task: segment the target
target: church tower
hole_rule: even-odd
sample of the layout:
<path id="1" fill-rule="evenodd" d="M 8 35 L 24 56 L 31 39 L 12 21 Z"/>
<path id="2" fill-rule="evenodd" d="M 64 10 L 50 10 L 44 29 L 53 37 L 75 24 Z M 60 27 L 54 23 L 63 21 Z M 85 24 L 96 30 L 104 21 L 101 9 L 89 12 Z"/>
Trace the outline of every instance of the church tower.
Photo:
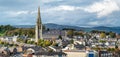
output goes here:
<path id="1" fill-rule="evenodd" d="M 40 12 L 40 8 L 39 6 L 38 11 L 37 22 L 36 21 L 35 33 L 36 33 L 35 36 L 35 42 L 38 43 L 38 39 L 42 39 L 42 24 Z"/>

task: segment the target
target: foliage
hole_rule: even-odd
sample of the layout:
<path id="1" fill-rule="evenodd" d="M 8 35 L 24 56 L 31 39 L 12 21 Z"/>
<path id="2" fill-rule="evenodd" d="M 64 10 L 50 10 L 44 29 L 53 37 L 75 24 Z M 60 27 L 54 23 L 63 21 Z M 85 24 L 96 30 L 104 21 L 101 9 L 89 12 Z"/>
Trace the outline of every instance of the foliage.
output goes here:
<path id="1" fill-rule="evenodd" d="M 71 30 L 75 31 L 75 29 L 69 28 L 64 28 L 61 30 Z"/>
<path id="2" fill-rule="evenodd" d="M 27 40 L 27 44 L 35 44 L 35 42 L 33 41 Z"/>
<path id="3" fill-rule="evenodd" d="M 28 35 L 28 37 L 33 38 L 35 37 L 35 29 L 33 28 L 16 28 L 12 26 L 8 25 L 1 25 L 0 28 L 0 36 L 5 36 L 3 35 L 7 36 L 20 35 L 18 36 Z M 44 31 L 46 29 L 44 25 L 43 25 L 42 29 L 43 28 Z"/>
<path id="4" fill-rule="evenodd" d="M 60 35 L 59 34 L 58 39 L 61 39 L 62 41 L 62 36 Z"/>
<path id="5" fill-rule="evenodd" d="M 7 37 L 8 36 L 19 35 L 19 36 L 28 35 L 30 37 L 34 37 L 35 36 L 35 32 L 33 28 L 23 28 L 25 29 L 21 28 L 20 29 L 16 29 L 9 31 L 6 32 Z"/>
<path id="6" fill-rule="evenodd" d="M 48 40 L 39 39 L 38 43 L 36 44 L 39 46 L 46 47 L 52 45 L 52 42 Z"/>
<path id="7" fill-rule="evenodd" d="M 108 48 L 107 51 L 114 52 L 115 50 L 115 48 Z"/>
<path id="8" fill-rule="evenodd" d="M 68 30 L 67 35 L 71 37 L 74 35 L 74 31 L 72 30 Z"/>
<path id="9" fill-rule="evenodd" d="M 99 42 L 103 43 L 107 42 L 105 40 L 100 40 Z"/>
<path id="10" fill-rule="evenodd" d="M 100 38 L 106 38 L 106 34 L 105 33 L 101 33 L 100 36 Z"/>
<path id="11" fill-rule="evenodd" d="M 82 36 L 83 38 L 84 34 L 81 32 L 75 32 L 74 35 L 78 36 Z"/>
<path id="12" fill-rule="evenodd" d="M 5 32 L 10 31 L 15 29 L 15 28 L 9 25 L 3 25 L 5 26 L 1 25 L 0 28 L 0 36 L 4 36 Z"/>
<path id="13" fill-rule="evenodd" d="M 23 44 L 24 40 L 20 38 L 19 38 L 17 38 L 17 42 L 22 42 Z"/>
<path id="14" fill-rule="evenodd" d="M 99 31 L 97 30 L 92 30 L 91 33 L 99 33 Z"/>
<path id="15" fill-rule="evenodd" d="M 74 42 L 73 38 L 72 40 L 71 38 L 70 43 L 73 44 Z"/>
<path id="16" fill-rule="evenodd" d="M 116 34 L 112 32 L 109 33 L 109 34 L 111 38 L 115 38 L 116 36 Z"/>
<path id="17" fill-rule="evenodd" d="M 7 46 L 7 47 L 10 46 L 8 47 L 18 46 L 18 45 L 13 43 L 11 44 L 7 42 L 1 41 L 0 39 L 0 45 Z"/>

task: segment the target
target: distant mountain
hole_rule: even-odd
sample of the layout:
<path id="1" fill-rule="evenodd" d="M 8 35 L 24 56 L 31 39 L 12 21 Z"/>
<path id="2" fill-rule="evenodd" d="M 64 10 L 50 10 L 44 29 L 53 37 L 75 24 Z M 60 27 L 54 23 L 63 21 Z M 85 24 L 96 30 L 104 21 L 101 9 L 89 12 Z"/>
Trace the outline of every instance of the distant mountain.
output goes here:
<path id="1" fill-rule="evenodd" d="M 69 28 L 79 30 L 89 31 L 93 30 L 97 30 L 110 31 L 118 33 L 120 33 L 120 27 L 111 27 L 101 26 L 93 27 L 89 28 L 85 27 L 71 26 L 67 25 L 61 25 L 50 23 L 46 23 L 48 24 L 44 24 L 46 28 L 53 29 L 60 29 L 60 30 L 65 28 Z M 14 27 L 19 28 L 34 28 L 36 26 L 34 25 L 13 25 Z"/>
<path id="2" fill-rule="evenodd" d="M 48 24 L 44 24 L 46 28 L 53 29 L 60 29 L 60 30 L 65 28 L 69 28 L 78 30 L 81 29 L 85 29 L 83 27 L 73 26 L 65 25 L 61 25 L 50 23 L 46 23 Z M 34 28 L 36 26 L 34 25 L 13 25 L 14 27 L 19 28 Z"/>
<path id="3" fill-rule="evenodd" d="M 50 23 L 44 25 L 47 26 L 45 27 L 52 29 L 60 29 L 69 28 L 73 29 L 80 30 L 84 29 L 84 27 L 73 26 L 65 25 L 61 25 Z"/>
<path id="4" fill-rule="evenodd" d="M 92 30 L 99 30 L 108 31 L 117 32 L 115 33 L 120 33 L 120 27 L 107 27 L 103 26 L 99 26 L 97 27 L 92 27 Z"/>
<path id="5" fill-rule="evenodd" d="M 36 26 L 34 25 L 12 25 L 13 27 L 20 28 L 34 28 Z"/>

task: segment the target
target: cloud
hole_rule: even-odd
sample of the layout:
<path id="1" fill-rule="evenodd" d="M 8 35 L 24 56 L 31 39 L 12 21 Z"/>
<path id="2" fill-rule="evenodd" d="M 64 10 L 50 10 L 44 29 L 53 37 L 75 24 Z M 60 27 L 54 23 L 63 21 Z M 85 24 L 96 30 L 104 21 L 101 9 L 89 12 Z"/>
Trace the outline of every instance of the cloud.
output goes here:
<path id="1" fill-rule="evenodd" d="M 93 3 L 92 5 L 86 7 L 84 10 L 90 13 L 97 13 L 97 16 L 100 17 L 106 16 L 110 14 L 115 11 L 119 11 L 120 9 L 120 8 L 116 2 L 117 1 L 111 0 L 104 0 L 102 1 Z"/>
<path id="2" fill-rule="evenodd" d="M 120 26 L 119 23 L 120 23 L 119 19 L 120 17 L 119 8 L 120 4 L 120 0 L 90 0 L 92 1 L 84 0 L 35 0 L 37 1 L 33 0 L 28 0 L 30 1 L 22 0 L 9 0 L 11 1 L 5 0 L 0 0 L 0 20 L 1 18 L 0 24 L 4 24 L 21 25 L 21 24 L 26 25 L 35 24 L 37 16 L 37 9 L 39 5 L 41 10 L 41 14 L 42 22 L 45 23 L 53 23 L 67 25 L 88 26 L 90 25 L 97 26 L 95 25 L 99 26 L 106 25 L 104 26 L 109 26 L 111 25 L 116 26 Z"/>
<path id="3" fill-rule="evenodd" d="M 59 2 L 64 0 L 41 0 L 42 3 L 46 3 L 55 2 Z"/>
<path id="4" fill-rule="evenodd" d="M 44 10 L 44 12 L 48 12 L 55 11 L 70 11 L 81 10 L 83 8 L 80 7 L 67 5 L 60 5 L 58 6 L 49 8 L 46 10 Z"/>
<path id="5" fill-rule="evenodd" d="M 94 22 L 90 22 L 87 24 L 92 25 L 99 25 L 99 22 L 97 21 L 92 21 Z"/>
<path id="6" fill-rule="evenodd" d="M 28 11 L 8 11 L 4 13 L 7 15 L 5 16 L 10 17 L 14 17 L 12 18 L 17 17 L 23 15 L 29 14 L 28 13 Z"/>
<path id="7" fill-rule="evenodd" d="M 24 10 L 26 11 L 20 10 L 22 11 L 9 11 L 5 12 L 6 15 L 10 17 L 16 17 L 21 16 L 22 17 L 24 15 L 30 15 L 38 13 L 37 12 L 37 10 L 30 11 L 28 10 Z"/>

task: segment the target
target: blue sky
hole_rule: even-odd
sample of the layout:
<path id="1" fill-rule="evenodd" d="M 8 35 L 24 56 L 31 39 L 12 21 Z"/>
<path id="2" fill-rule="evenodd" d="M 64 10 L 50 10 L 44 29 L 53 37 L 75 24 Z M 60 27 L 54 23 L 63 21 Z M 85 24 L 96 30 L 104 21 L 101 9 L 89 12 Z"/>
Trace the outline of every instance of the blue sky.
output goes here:
<path id="1" fill-rule="evenodd" d="M 43 23 L 53 23 L 65 25 L 69 25 L 82 26 L 120 26 L 120 0 L 89 0 L 91 1 L 85 0 L 0 0 L 0 24 L 3 25 L 9 24 L 14 25 L 34 25 L 36 21 L 37 15 L 37 9 L 40 5 L 41 13 L 41 15 Z"/>

